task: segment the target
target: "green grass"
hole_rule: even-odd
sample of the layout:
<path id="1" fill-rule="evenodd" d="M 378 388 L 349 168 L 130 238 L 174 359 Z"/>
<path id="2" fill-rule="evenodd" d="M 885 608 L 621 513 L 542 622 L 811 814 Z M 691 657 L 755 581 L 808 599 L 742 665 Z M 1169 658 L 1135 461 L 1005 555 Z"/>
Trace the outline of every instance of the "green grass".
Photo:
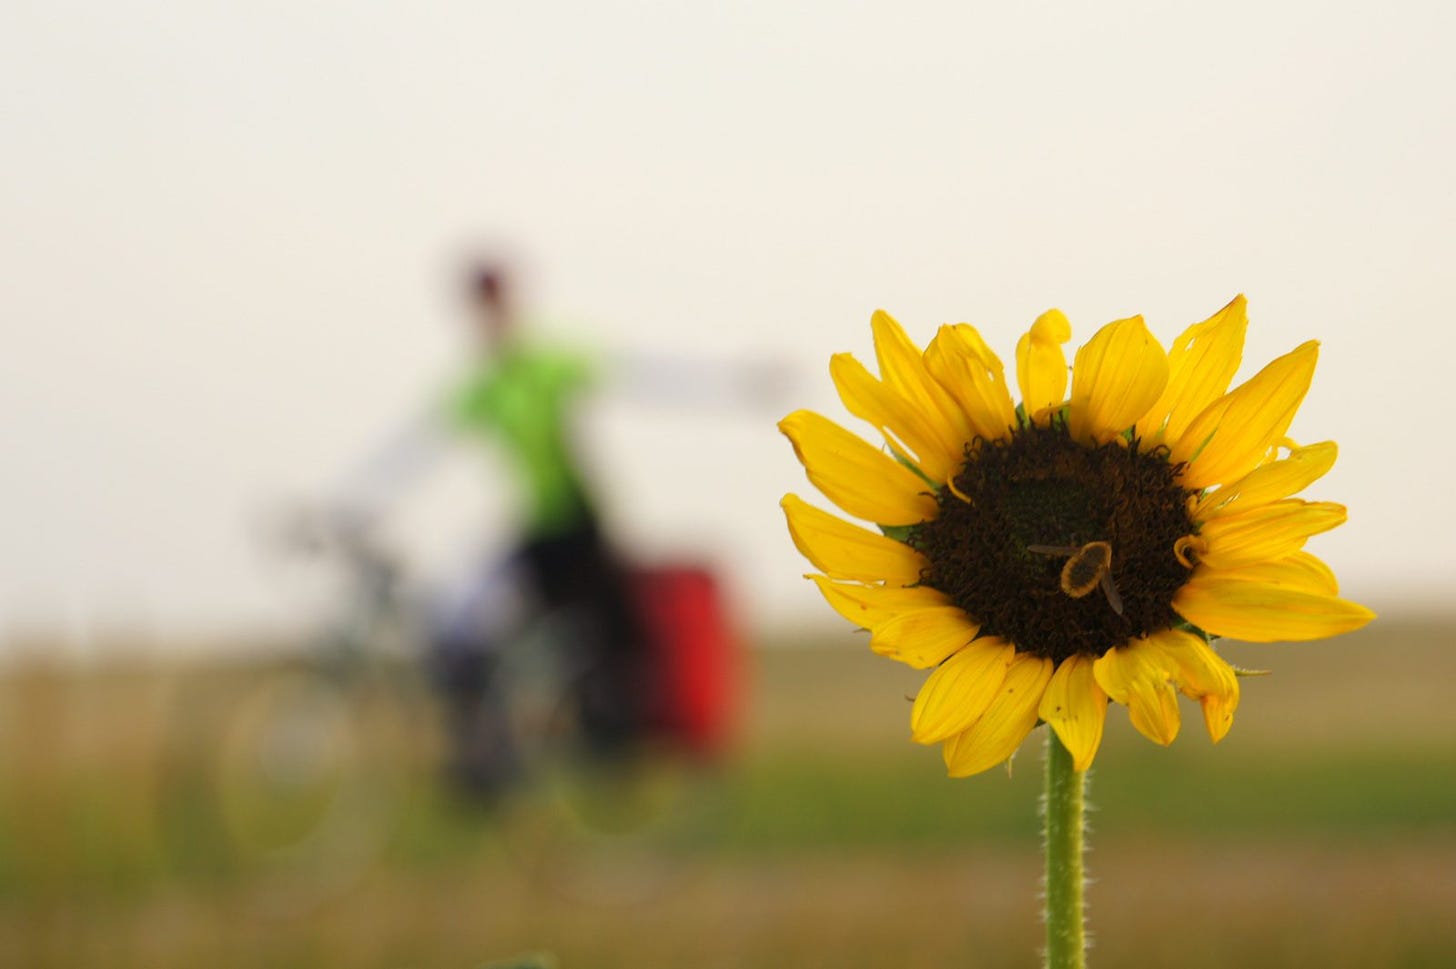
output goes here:
<path id="1" fill-rule="evenodd" d="M 1099 836 L 1219 839 L 1310 837 L 1380 839 L 1456 835 L 1456 749 L 1430 749 L 1257 759 L 1159 755 L 1149 751 L 1129 751 L 1094 770 L 1091 793 Z M 1023 843 L 1035 848 L 1040 822 L 1028 809 L 1040 795 L 1040 753 L 1026 751 L 1012 777 L 971 785 L 947 783 L 930 758 L 867 759 L 851 763 L 791 758 L 767 758 L 744 765 L 733 793 L 742 798 L 742 813 L 727 842 L 745 852 L 855 846 L 896 847 Z"/>
<path id="2" fill-rule="evenodd" d="M 358 726 L 359 775 L 384 811 L 376 833 L 297 865 L 267 848 L 318 807 L 301 796 L 292 815 L 240 830 L 219 808 L 219 771 L 259 688 L 276 674 L 247 667 L 76 672 L 36 666 L 0 678 L 0 966 L 476 966 L 526 951 L 554 950 L 566 966 L 805 966 L 1032 965 L 1036 939 L 1040 741 L 1028 742 L 1011 771 L 947 781 L 936 752 L 906 740 L 907 699 L 922 676 L 870 655 L 850 634 L 808 647 L 755 653 L 739 752 L 720 772 L 686 778 L 693 823 L 620 847 L 591 843 L 577 854 L 535 840 L 541 812 L 484 812 L 443 789 L 433 766 L 440 745 L 427 707 L 368 699 Z M 1233 733 L 1213 748 L 1192 705 L 1176 744 L 1159 749 L 1135 734 L 1115 707 L 1093 777 L 1092 909 L 1099 965 L 1446 966 L 1456 937 L 1456 712 L 1444 696 L 1456 673 L 1450 625 L 1410 622 L 1306 647 L 1230 647 L 1237 663 L 1275 667 L 1275 676 L 1248 681 Z"/>

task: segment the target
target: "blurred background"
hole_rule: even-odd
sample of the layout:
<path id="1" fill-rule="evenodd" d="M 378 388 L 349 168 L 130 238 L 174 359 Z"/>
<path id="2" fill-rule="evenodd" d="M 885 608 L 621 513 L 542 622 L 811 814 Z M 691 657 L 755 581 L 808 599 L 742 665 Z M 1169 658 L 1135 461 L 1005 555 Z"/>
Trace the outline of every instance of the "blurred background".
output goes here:
<path id="1" fill-rule="evenodd" d="M 1227 649 L 1234 662 L 1275 672 L 1246 684 L 1238 726 L 1215 753 L 1194 728 L 1167 752 L 1145 743 L 1115 711 L 1093 783 L 1096 958 L 1103 965 L 1438 966 L 1456 943 L 1456 711 L 1444 689 L 1456 674 L 1444 431 L 1453 333 L 1445 308 L 1456 276 L 1456 68 L 1447 54 L 1456 16 L 1446 4 L 1225 4 L 1195 12 L 1156 4 L 171 4 L 7 3 L 0 20 L 0 717 L 0 966 L 483 966 L 537 951 L 564 966 L 1035 964 L 1039 745 L 1029 742 L 1012 774 L 945 781 L 937 753 L 905 742 L 916 675 L 877 658 L 824 607 L 785 535 L 777 499 L 809 489 L 774 421 L 800 405 L 842 416 L 826 371 L 831 351 L 870 355 L 869 313 L 885 307 L 922 343 L 940 322 L 972 321 L 1005 358 L 1036 314 L 1060 306 L 1080 342 L 1107 320 L 1141 312 L 1164 342 L 1245 291 L 1252 319 L 1243 376 L 1307 338 L 1323 341 L 1320 370 L 1292 434 L 1340 441 L 1341 461 L 1312 491 L 1350 505 L 1351 522 L 1312 546 L 1381 620 L 1331 643 Z M 473 564 L 509 548 L 518 514 L 508 469 L 487 448 L 447 441 L 357 548 L 283 554 L 278 524 L 345 505 L 371 455 L 439 403 L 470 360 L 461 274 L 476 258 L 507 259 L 534 331 L 603 360 L 605 374 L 578 430 L 609 532 L 632 559 L 707 578 L 711 665 L 722 679 L 710 752 L 662 762 L 624 791 L 563 776 L 488 808 L 442 782 L 450 740 L 417 660 L 424 604 Z M 393 599 L 369 593 L 369 563 L 386 563 Z"/>

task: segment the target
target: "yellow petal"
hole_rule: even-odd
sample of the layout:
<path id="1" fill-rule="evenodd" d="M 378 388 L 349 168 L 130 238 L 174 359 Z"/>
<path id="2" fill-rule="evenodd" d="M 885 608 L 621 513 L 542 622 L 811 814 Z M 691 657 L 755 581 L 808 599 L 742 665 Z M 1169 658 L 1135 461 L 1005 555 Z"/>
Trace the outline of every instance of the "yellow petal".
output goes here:
<path id="1" fill-rule="evenodd" d="M 808 575 L 815 583 L 831 607 L 842 616 L 859 627 L 872 630 L 899 614 L 939 606 L 949 605 L 949 600 L 939 591 L 927 586 L 899 587 L 836 582 L 826 576 Z"/>
<path id="2" fill-rule="evenodd" d="M 1168 356 L 1169 378 L 1163 394 L 1136 426 L 1137 435 L 1152 444 L 1164 437 L 1175 439 L 1182 435 L 1191 420 L 1208 405 L 1225 393 L 1240 364 L 1247 325 L 1247 300 L 1240 294 L 1211 318 L 1190 327 L 1175 340 Z"/>
<path id="3" fill-rule="evenodd" d="M 1267 504 L 1239 514 L 1217 517 L 1203 524 L 1199 536 L 1204 544 L 1197 561 L 1212 569 L 1235 569 L 1265 561 L 1284 558 L 1299 550 L 1311 536 L 1337 527 L 1347 519 L 1345 506 L 1330 502 L 1308 502 L 1297 499 L 1286 499 Z"/>
<path id="4" fill-rule="evenodd" d="M 938 606 L 900 614 L 885 621 L 873 630 L 870 645 L 876 653 L 905 663 L 913 668 L 922 669 L 936 666 L 976 638 L 980 627 L 962 610 L 953 606 Z"/>
<path id="5" fill-rule="evenodd" d="M 1135 639 L 1127 644 L 1112 649 L 1094 661 L 1093 669 L 1096 680 L 1112 699 L 1127 706 L 1133 726 L 1155 743 L 1166 746 L 1175 739 L 1181 723 L 1174 683 L 1175 666 L 1165 652 L 1149 639 Z"/>
<path id="6" fill-rule="evenodd" d="M 1300 551 L 1280 559 L 1260 562 L 1229 570 L 1213 569 L 1200 566 L 1196 576 L 1202 580 L 1225 580 L 1254 582 L 1324 596 L 1334 596 L 1339 594 L 1338 581 L 1329 566 L 1309 552 Z"/>
<path id="7" fill-rule="evenodd" d="M 911 713 L 912 739 L 923 744 L 936 743 L 967 729 L 980 718 L 998 694 L 1015 651 L 1011 644 L 992 636 L 972 642 L 952 655 L 933 672 L 919 691 Z"/>
<path id="8" fill-rule="evenodd" d="M 941 415 L 919 406 L 888 385 L 874 378 L 851 354 L 832 355 L 830 365 L 831 376 L 847 410 L 879 429 L 895 452 L 914 463 L 933 481 L 943 482 L 962 465 L 965 442 L 946 422 Z"/>
<path id="9" fill-rule="evenodd" d="M 957 440 L 962 443 L 969 439 L 963 427 L 955 426 L 960 418 L 959 410 L 949 394 L 928 372 L 920 349 L 911 341 L 897 321 L 882 309 L 872 315 L 871 326 L 881 379 L 918 409 L 936 415 L 941 422 L 955 427 Z"/>
<path id="10" fill-rule="evenodd" d="M 1193 513 L 1194 519 L 1200 521 L 1214 517 L 1243 511 L 1296 494 L 1325 474 L 1334 464 L 1338 450 L 1336 443 L 1331 441 L 1291 449 L 1289 457 L 1262 465 L 1236 481 L 1210 492 L 1201 499 Z"/>
<path id="11" fill-rule="evenodd" d="M 1071 325 L 1061 310 L 1051 309 L 1039 316 L 1028 333 L 1021 337 L 1016 348 L 1017 377 L 1025 413 L 1029 419 L 1046 408 L 1058 407 L 1064 402 L 1068 375 L 1066 359 L 1062 346 L 1071 339 Z"/>
<path id="12" fill-rule="evenodd" d="M 781 501 L 792 539 L 799 551 L 823 572 L 834 578 L 874 583 L 881 581 L 900 586 L 915 584 L 929 564 L 921 555 L 902 543 L 851 524 L 806 503 L 796 495 L 788 494 Z"/>
<path id="13" fill-rule="evenodd" d="M 1178 686 L 1183 694 L 1199 701 L 1210 737 L 1215 744 L 1227 734 L 1239 702 L 1240 686 L 1233 668 L 1206 643 L 1203 638 L 1184 630 L 1166 630 L 1151 636 L 1176 665 Z"/>
<path id="14" fill-rule="evenodd" d="M 1268 451 L 1284 437 L 1310 385 L 1318 355 L 1318 343 L 1312 340 L 1270 363 L 1251 379 L 1204 408 L 1178 438 L 1167 437 L 1173 462 L 1188 462 L 1180 483 L 1193 490 L 1236 481 L 1262 463 Z"/>
<path id="15" fill-rule="evenodd" d="M 1072 755 L 1075 770 L 1084 771 L 1090 767 L 1102 739 L 1109 697 L 1096 681 L 1093 671 L 1093 657 L 1077 654 L 1063 661 L 1056 669 L 1049 682 L 1038 709 L 1039 716 L 1055 730 L 1062 743 Z"/>
<path id="16" fill-rule="evenodd" d="M 1299 641 L 1323 638 L 1361 628 L 1376 615 L 1363 606 L 1346 600 L 1279 586 L 1195 574 L 1174 596 L 1173 607 L 1184 618 L 1211 634 L 1253 642 Z"/>
<path id="17" fill-rule="evenodd" d="M 928 372 L 952 397 L 959 408 L 967 431 L 966 440 L 979 436 L 988 440 L 1006 439 L 1016 423 L 1015 409 L 1006 383 L 1002 363 L 990 350 L 975 329 L 967 324 L 943 325 L 925 352 L 924 359 Z"/>
<path id="18" fill-rule="evenodd" d="M 1169 371 L 1167 357 L 1140 317 L 1133 317 L 1106 325 L 1076 353 L 1073 369 L 1069 417 L 1069 429 L 1073 438 L 1086 443 L 1111 441 L 1135 424 L 1161 396 L 1167 384 Z"/>
<path id="19" fill-rule="evenodd" d="M 943 754 L 950 777 L 963 777 L 984 771 L 1009 759 L 1036 723 L 1038 706 L 1052 674 L 1052 660 L 1020 652 L 1012 661 L 997 695 L 980 719 L 966 730 L 946 741 Z"/>
<path id="20" fill-rule="evenodd" d="M 885 525 L 910 525 L 936 517 L 937 506 L 924 480 L 892 457 L 818 414 L 800 409 L 780 421 L 778 427 L 789 439 L 811 482 L 848 514 Z"/>

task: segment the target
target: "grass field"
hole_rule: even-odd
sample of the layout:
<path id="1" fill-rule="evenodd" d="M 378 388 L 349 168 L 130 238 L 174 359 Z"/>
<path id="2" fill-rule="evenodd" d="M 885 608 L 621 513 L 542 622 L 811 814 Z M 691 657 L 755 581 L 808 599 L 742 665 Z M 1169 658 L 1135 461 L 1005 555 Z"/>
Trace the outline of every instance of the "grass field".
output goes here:
<path id="1" fill-rule="evenodd" d="M 481 967 L 525 952 L 553 952 L 560 966 L 1034 966 L 1037 947 L 1039 736 L 1025 746 L 1013 769 L 958 782 L 944 779 L 937 752 L 906 741 L 908 702 L 920 676 L 867 653 L 860 638 L 824 635 L 752 653 L 740 747 L 726 770 L 686 779 L 691 823 L 651 831 L 647 844 L 590 843 L 579 856 L 539 833 L 532 803 L 488 814 L 443 791 L 431 767 L 439 747 L 427 706 L 411 705 L 407 717 L 377 698 L 363 700 L 364 735 L 352 739 L 362 809 L 333 843 L 293 856 L 273 849 L 296 832 L 258 828 L 227 765 L 255 695 L 279 674 L 243 668 L 65 670 L 31 663 L 0 679 L 0 966 L 252 966 Z M 1233 661 L 1275 671 L 1245 684 L 1234 732 L 1212 749 L 1191 704 L 1180 740 L 1166 751 L 1138 738 L 1115 708 L 1092 782 L 1094 963 L 1103 966 L 1449 966 L 1456 940 L 1456 706 L 1447 697 L 1456 678 L 1455 623 L 1385 621 L 1341 640 L 1301 646 L 1228 646 Z"/>

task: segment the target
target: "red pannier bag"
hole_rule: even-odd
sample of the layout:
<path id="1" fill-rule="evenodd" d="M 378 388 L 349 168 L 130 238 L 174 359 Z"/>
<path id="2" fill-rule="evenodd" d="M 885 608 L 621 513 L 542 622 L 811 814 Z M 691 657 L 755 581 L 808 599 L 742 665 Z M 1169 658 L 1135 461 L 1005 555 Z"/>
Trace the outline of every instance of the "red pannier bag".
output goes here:
<path id="1" fill-rule="evenodd" d="M 711 756 L 725 751 L 734 726 L 738 700 L 738 645 L 725 615 L 718 582 L 707 568 L 684 564 L 669 564 L 634 568 L 633 586 L 648 638 L 649 681 L 653 696 L 649 699 L 653 723 L 666 737 L 680 742 L 695 753 Z"/>

